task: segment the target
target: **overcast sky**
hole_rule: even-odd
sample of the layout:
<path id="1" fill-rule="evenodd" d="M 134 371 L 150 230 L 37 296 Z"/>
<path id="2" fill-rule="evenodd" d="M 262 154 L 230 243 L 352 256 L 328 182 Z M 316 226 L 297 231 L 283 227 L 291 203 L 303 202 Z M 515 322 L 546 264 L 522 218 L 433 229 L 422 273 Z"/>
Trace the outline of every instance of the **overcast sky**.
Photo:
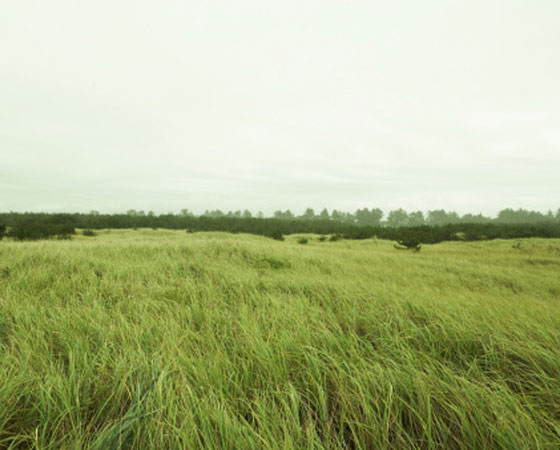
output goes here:
<path id="1" fill-rule="evenodd" d="M 279 208 L 300 212 L 306 207 L 352 210 L 363 207 L 400 208 L 426 210 L 440 208 L 493 215 L 506 206 L 543 210 L 560 208 L 560 0 L 397 0 L 290 0 L 152 1 L 0 0 L 0 210 L 119 212 L 132 208 L 161 213 L 187 208 L 199 213 L 206 209 L 247 209 L 269 213 Z"/>

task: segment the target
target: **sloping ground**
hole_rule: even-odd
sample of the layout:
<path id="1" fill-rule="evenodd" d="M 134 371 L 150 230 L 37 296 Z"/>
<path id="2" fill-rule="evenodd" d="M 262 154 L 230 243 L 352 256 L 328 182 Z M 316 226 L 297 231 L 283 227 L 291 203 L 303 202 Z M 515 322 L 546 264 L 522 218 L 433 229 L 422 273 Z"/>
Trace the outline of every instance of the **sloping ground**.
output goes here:
<path id="1" fill-rule="evenodd" d="M 309 245 L 297 245 L 297 235 L 280 242 L 257 236 L 153 230 L 105 230 L 96 237 L 77 236 L 73 241 L 0 242 L 0 448 L 240 448 L 426 448 L 551 449 L 560 448 L 560 241 L 553 239 L 425 245 L 419 253 L 395 250 L 391 242 L 378 240 L 322 242 L 311 236 Z"/>

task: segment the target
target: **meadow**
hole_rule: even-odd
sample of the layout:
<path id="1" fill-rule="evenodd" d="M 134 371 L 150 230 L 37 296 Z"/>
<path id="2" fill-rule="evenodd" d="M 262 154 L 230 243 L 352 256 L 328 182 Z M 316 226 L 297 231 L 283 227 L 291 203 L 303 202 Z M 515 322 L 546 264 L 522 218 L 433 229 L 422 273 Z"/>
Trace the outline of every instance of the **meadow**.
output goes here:
<path id="1" fill-rule="evenodd" d="M 97 236 L 76 235 L 72 240 L 0 241 L 0 448 L 69 449 L 199 449 L 560 449 L 560 240 L 541 238 L 424 244 L 420 252 L 396 251 L 391 240 L 371 239 L 320 242 L 315 235 L 289 235 L 283 243 L 260 235 L 142 229 L 134 230 L 96 230 Z M 306 236 L 309 244 L 297 243 Z"/>

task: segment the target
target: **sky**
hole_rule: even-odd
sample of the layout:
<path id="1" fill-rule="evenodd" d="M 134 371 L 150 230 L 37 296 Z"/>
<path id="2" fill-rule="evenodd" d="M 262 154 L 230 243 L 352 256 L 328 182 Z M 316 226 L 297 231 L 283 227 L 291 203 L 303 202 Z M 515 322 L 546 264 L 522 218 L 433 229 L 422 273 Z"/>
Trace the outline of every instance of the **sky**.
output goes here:
<path id="1" fill-rule="evenodd" d="M 267 215 L 278 209 L 300 212 L 307 207 L 353 211 L 361 207 L 416 210 L 443 209 L 492 215 L 506 207 L 544 210 L 560 208 L 560 1 L 556 0 L 394 0 L 228 0 L 202 1 L 82 0 L 0 1 L 0 211 L 122 212 L 132 208 L 165 213 L 187 208 L 199 214 L 207 209 L 263 211 Z"/>

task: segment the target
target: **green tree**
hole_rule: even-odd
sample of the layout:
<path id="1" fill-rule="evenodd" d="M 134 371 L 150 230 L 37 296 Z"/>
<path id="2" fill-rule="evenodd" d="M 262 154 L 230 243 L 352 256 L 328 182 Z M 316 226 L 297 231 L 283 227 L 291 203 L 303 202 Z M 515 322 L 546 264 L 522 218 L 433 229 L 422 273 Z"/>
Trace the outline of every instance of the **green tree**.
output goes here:
<path id="1" fill-rule="evenodd" d="M 344 213 L 339 211 L 335 209 L 335 210 L 332 211 L 331 218 L 333 221 L 342 222 L 344 221 Z"/>
<path id="2" fill-rule="evenodd" d="M 356 223 L 360 226 L 366 226 L 379 227 L 380 223 L 383 216 L 383 212 L 378 208 L 373 209 L 369 210 L 366 208 L 362 209 L 358 209 L 354 214 Z"/>
<path id="3" fill-rule="evenodd" d="M 460 217 L 457 212 L 453 211 L 449 211 L 451 212 L 447 213 L 446 223 L 453 223 L 451 224 L 459 223 L 460 221 Z"/>
<path id="4" fill-rule="evenodd" d="M 273 213 L 273 217 L 277 219 L 286 220 L 290 220 L 294 219 L 294 217 L 293 213 L 289 210 L 284 211 L 278 210 Z"/>
<path id="5" fill-rule="evenodd" d="M 460 222 L 465 223 L 486 223 L 491 221 L 491 219 L 482 215 L 480 213 L 476 215 L 469 213 L 464 215 L 460 218 Z"/>
<path id="6" fill-rule="evenodd" d="M 405 210 L 401 208 L 397 210 L 391 211 L 388 216 L 387 221 L 388 226 L 393 227 L 397 227 L 406 226 L 408 221 L 408 215 Z"/>
<path id="7" fill-rule="evenodd" d="M 410 226 L 420 226 L 425 225 L 425 220 L 424 215 L 422 211 L 417 211 L 409 213 L 408 217 L 408 221 L 407 225 Z"/>
<path id="8" fill-rule="evenodd" d="M 314 220 L 316 216 L 314 210 L 311 208 L 307 208 L 303 214 L 304 215 L 300 216 L 300 219 L 305 220 Z"/>
<path id="9" fill-rule="evenodd" d="M 445 210 L 441 209 L 442 210 L 432 210 L 428 211 L 427 220 L 428 224 L 433 226 L 437 226 L 445 224 L 447 220 L 447 214 Z"/>

